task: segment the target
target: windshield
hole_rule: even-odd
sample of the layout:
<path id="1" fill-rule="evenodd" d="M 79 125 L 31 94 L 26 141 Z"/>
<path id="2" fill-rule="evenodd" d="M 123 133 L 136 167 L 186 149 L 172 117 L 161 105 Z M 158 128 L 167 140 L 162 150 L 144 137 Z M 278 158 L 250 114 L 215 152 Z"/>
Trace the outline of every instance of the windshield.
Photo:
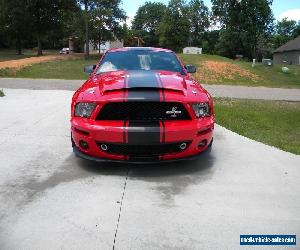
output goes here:
<path id="1" fill-rule="evenodd" d="M 113 71 L 124 70 L 163 70 L 175 72 L 185 75 L 185 73 L 175 54 L 171 52 L 158 51 L 148 50 L 134 50 L 130 51 L 126 51 L 108 52 L 102 60 L 96 74 Z"/>

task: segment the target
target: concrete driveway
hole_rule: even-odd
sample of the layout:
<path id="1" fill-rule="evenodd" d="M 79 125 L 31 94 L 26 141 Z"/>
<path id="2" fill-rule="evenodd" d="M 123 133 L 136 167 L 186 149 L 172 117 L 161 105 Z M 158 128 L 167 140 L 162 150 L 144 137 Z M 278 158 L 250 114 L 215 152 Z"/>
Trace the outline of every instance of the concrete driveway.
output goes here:
<path id="1" fill-rule="evenodd" d="M 71 91 L 4 89 L 6 96 L 0 99 L 0 250 L 13 249 L 249 249 L 239 246 L 239 234 L 296 234 L 300 238 L 300 157 L 265 145 L 240 136 L 219 126 L 216 127 L 214 144 L 211 153 L 206 153 L 197 161 L 148 166 L 101 165 L 77 159 L 73 156 L 70 143 L 69 114 Z M 299 242 L 297 246 L 288 249 L 299 249 Z M 282 247 L 272 247 L 272 249 L 285 249 Z M 270 247 L 259 247 L 259 249 L 270 249 Z"/>

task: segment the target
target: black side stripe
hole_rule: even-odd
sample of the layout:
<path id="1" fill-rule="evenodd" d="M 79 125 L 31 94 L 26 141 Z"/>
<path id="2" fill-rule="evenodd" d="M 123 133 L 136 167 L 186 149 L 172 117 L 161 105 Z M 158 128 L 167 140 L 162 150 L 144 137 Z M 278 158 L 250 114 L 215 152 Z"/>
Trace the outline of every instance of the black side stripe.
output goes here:
<path id="1" fill-rule="evenodd" d="M 165 122 L 163 121 L 161 122 L 162 126 L 162 144 L 166 143 L 165 142 Z"/>
<path id="2" fill-rule="evenodd" d="M 126 144 L 126 129 L 127 131 L 126 124 L 126 120 L 124 120 L 123 123 L 123 143 Z"/>
<path id="3" fill-rule="evenodd" d="M 165 102 L 165 95 L 163 83 L 159 74 L 157 74 L 158 79 L 161 87 L 162 101 L 163 102 Z M 163 121 L 161 121 L 162 130 L 161 131 L 162 135 L 162 139 L 161 143 L 164 144 L 165 142 L 165 122 Z"/>

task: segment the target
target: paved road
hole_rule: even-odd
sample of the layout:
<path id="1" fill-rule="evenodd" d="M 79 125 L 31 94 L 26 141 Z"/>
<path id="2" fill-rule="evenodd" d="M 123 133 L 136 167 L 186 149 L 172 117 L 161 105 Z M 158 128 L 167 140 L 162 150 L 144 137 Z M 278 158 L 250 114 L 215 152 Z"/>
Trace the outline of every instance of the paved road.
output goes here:
<path id="1" fill-rule="evenodd" d="M 0 78 L 0 88 L 21 89 L 43 90 L 73 90 L 73 91 L 79 88 L 84 82 L 84 80 L 72 80 L 50 79 L 38 79 L 18 78 Z"/>
<path id="2" fill-rule="evenodd" d="M 223 85 L 213 85 L 203 84 L 204 88 L 215 97 L 229 97 L 233 98 L 252 99 L 272 100 L 295 101 L 300 101 L 300 89 L 288 89 L 278 88 L 256 87 L 237 86 Z"/>
<path id="3" fill-rule="evenodd" d="M 256 99 L 275 100 L 296 101 L 300 101 L 300 89 L 284 89 L 276 88 L 254 87 L 235 86 L 223 85 L 214 85 L 202 84 L 214 97 L 228 97 L 235 98 Z M 60 89 L 61 90 L 76 90 L 85 81 L 81 80 L 68 80 L 46 79 L 22 79 L 4 78 L 0 78 L 0 88 L 25 89 L 48 90 Z"/>
<path id="4" fill-rule="evenodd" d="M 72 91 L 29 90 L 5 89 L 6 96 L 0 99 L 0 229 L 0 250 L 13 249 L 156 249 L 254 249 L 239 246 L 239 234 L 295 234 L 300 236 L 300 157 L 265 145 L 240 136 L 219 126 L 216 127 L 214 144 L 210 154 L 205 154 L 197 161 L 166 165 L 140 166 L 101 165 L 88 162 L 75 158 L 71 152 L 69 124 L 69 107 Z M 272 249 L 285 249 L 282 247 L 272 247 Z M 271 249 L 268 247 L 261 247 L 258 249 Z"/>

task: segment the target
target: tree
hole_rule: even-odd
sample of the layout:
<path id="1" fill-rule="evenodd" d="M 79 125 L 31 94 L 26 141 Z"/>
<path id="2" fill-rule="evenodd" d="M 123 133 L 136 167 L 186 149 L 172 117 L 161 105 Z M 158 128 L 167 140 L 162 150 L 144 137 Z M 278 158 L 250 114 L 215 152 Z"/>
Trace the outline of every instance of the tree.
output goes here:
<path id="1" fill-rule="evenodd" d="M 2 28 L 2 33 L 6 33 L 9 38 L 10 36 L 15 43 L 17 54 L 22 54 L 22 41 L 28 37 L 29 27 L 28 25 L 24 25 L 24 23 L 29 23 L 29 19 L 28 8 L 25 1 L 21 0 L 0 0 L 0 24 Z"/>
<path id="2" fill-rule="evenodd" d="M 65 24 L 68 23 L 72 12 L 79 10 L 75 0 L 54 0 L 50 1 L 46 0 L 0 0 L 0 37 L 4 36 L 4 40 L 0 38 L 0 43 L 4 46 L 11 47 L 11 44 L 16 44 L 17 51 L 18 55 L 22 53 L 22 47 L 26 46 L 31 48 L 37 45 L 38 49 L 38 55 L 42 55 L 42 44 L 47 46 L 49 48 L 55 48 L 59 47 L 64 43 L 64 39 L 68 32 L 66 32 Z"/>
<path id="3" fill-rule="evenodd" d="M 210 24 L 209 16 L 210 16 L 209 10 L 202 0 L 192 0 L 189 4 L 189 15 L 191 30 L 190 40 L 190 44 L 196 46 L 200 46 L 203 40 L 204 32 L 209 28 Z"/>
<path id="4" fill-rule="evenodd" d="M 256 58 L 259 51 L 259 46 L 260 41 L 267 41 L 266 38 L 270 37 L 273 26 L 273 16 L 271 8 L 272 0 L 212 0 L 212 9 L 215 21 L 219 22 L 222 28 L 220 36 L 219 48 L 220 48 L 223 55 L 229 55 L 233 58 L 236 53 L 241 53 L 250 58 Z"/>
<path id="5" fill-rule="evenodd" d="M 89 55 L 89 48 L 90 40 L 95 43 L 100 43 L 105 40 L 118 36 L 119 32 L 121 28 L 120 23 L 121 21 L 125 21 L 126 17 L 125 12 L 120 8 L 121 0 L 78 0 L 79 5 L 83 5 L 84 9 L 85 37 L 85 58 L 88 59 Z"/>
<path id="6" fill-rule="evenodd" d="M 104 41 L 116 38 L 120 38 L 122 33 L 121 30 L 122 28 L 120 24 L 121 22 L 125 22 L 126 18 L 125 12 L 121 9 L 120 5 L 122 0 L 98 0 L 94 2 L 94 7 L 91 11 L 92 26 L 91 37 L 92 40 L 100 45 Z M 99 52 L 100 54 L 100 49 Z"/>
<path id="7" fill-rule="evenodd" d="M 85 16 L 84 14 L 85 26 L 85 60 L 88 60 L 89 56 L 89 44 L 90 40 L 89 39 L 89 24 L 88 26 L 89 20 L 89 14 L 88 12 L 89 2 L 88 0 L 84 0 L 83 2 L 84 4 L 84 10 Z"/>
<path id="8" fill-rule="evenodd" d="M 220 31 L 218 30 L 210 30 L 212 31 L 208 31 L 204 32 L 202 41 L 201 46 L 204 52 L 204 53 L 211 54 L 215 54 L 217 53 L 217 49 L 216 46 L 219 40 L 220 36 Z"/>
<path id="9" fill-rule="evenodd" d="M 272 40 L 273 44 L 273 48 L 277 48 L 284 44 L 290 40 L 294 38 L 295 32 L 297 28 L 297 22 L 293 20 L 287 20 L 287 18 L 285 18 L 282 20 L 277 22 L 276 26 L 275 27 L 275 35 L 274 35 Z"/>
<path id="10" fill-rule="evenodd" d="M 74 10 L 75 6 L 75 1 L 71 0 L 50 0 L 52 1 L 44 0 L 28 0 L 27 3 L 28 10 L 31 16 L 31 21 L 30 23 L 32 32 L 35 34 L 37 41 L 38 55 L 42 55 L 42 41 L 49 31 L 53 30 L 57 30 L 62 23 L 62 17 L 65 12 Z"/>
<path id="11" fill-rule="evenodd" d="M 299 36 L 300 36 L 300 20 L 299 20 L 297 25 L 293 32 L 293 37 L 295 38 Z"/>
<path id="12" fill-rule="evenodd" d="M 139 7 L 135 16 L 132 23 L 132 29 L 135 36 L 142 37 L 145 42 L 146 47 L 147 46 L 156 46 L 159 44 L 158 31 L 160 23 L 164 15 L 166 8 L 165 4 L 153 2 L 146 2 L 143 6 Z"/>
<path id="13" fill-rule="evenodd" d="M 190 32 L 190 24 L 188 16 L 188 8 L 182 0 L 170 0 L 170 1 L 159 26 L 159 43 L 161 46 L 169 48 L 178 51 L 187 45 L 189 40 Z"/>
<path id="14" fill-rule="evenodd" d="M 78 0 L 78 2 L 79 6 L 83 6 L 84 10 L 83 14 L 84 20 L 84 25 L 85 29 L 84 34 L 84 40 L 85 46 L 84 44 L 85 56 L 85 60 L 88 60 L 89 56 L 89 46 L 90 42 L 89 35 L 90 17 L 90 13 L 89 13 L 92 8 L 94 8 L 95 2 L 96 1 L 90 0 Z"/>

